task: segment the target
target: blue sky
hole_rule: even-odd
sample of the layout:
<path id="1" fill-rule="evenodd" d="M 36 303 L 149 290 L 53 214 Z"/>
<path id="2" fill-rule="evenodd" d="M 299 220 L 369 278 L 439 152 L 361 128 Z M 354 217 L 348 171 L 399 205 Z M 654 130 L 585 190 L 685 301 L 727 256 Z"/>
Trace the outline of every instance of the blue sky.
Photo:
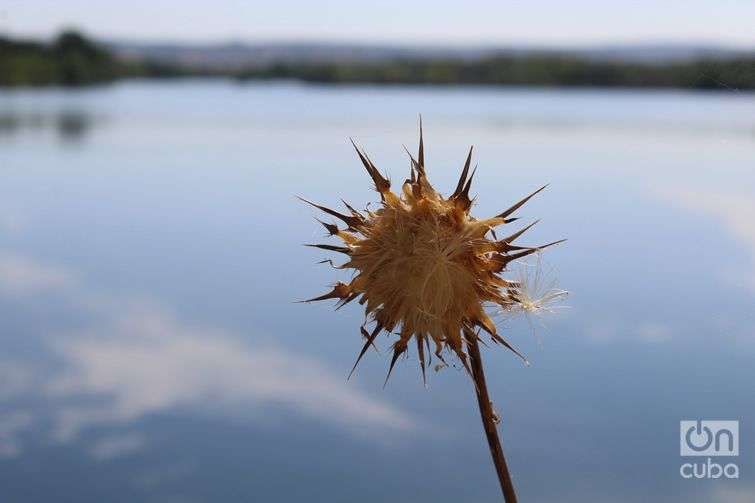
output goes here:
<path id="1" fill-rule="evenodd" d="M 0 0 L 0 31 L 20 35 L 48 36 L 63 27 L 74 26 L 100 37 L 146 39 L 158 41 L 295 40 L 320 40 L 458 45 L 467 44 L 527 44 L 572 45 L 620 42 L 700 42 L 755 47 L 755 2 L 748 0 L 662 0 L 617 1 L 573 0 L 569 1 L 539 0 L 516 2 L 473 0 L 463 1 L 381 1 L 359 2 L 352 0 L 295 1 L 291 0 L 262 1 L 132 0 L 128 1 L 40 0 Z"/>

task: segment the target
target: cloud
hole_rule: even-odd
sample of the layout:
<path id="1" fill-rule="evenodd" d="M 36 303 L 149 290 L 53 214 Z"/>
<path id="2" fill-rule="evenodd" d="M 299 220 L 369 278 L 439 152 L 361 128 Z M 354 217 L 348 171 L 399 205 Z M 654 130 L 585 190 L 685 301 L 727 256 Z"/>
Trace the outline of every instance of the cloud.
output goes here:
<path id="1" fill-rule="evenodd" d="M 89 451 L 92 457 L 100 461 L 108 460 L 139 451 L 147 445 L 146 437 L 142 434 L 132 432 L 126 434 L 110 436 L 99 440 L 91 447 Z"/>
<path id="2" fill-rule="evenodd" d="M 711 501 L 718 503 L 752 503 L 755 499 L 755 487 L 749 486 L 751 487 L 720 487 L 713 491 Z"/>
<path id="3" fill-rule="evenodd" d="M 20 451 L 20 447 L 18 439 L 16 437 L 17 433 L 27 428 L 33 421 L 32 415 L 25 411 L 13 411 L 0 416 L 0 458 L 15 457 Z"/>
<path id="4" fill-rule="evenodd" d="M 637 329 L 637 335 L 643 342 L 654 343 L 666 342 L 670 340 L 672 336 L 672 330 L 667 324 L 656 322 L 648 322 L 640 325 Z"/>
<path id="5" fill-rule="evenodd" d="M 34 369 L 27 365 L 16 362 L 6 362 L 0 362 L 0 400 L 6 400 L 18 396 L 32 388 L 36 379 Z"/>
<path id="6" fill-rule="evenodd" d="M 0 294 L 11 296 L 23 296 L 43 293 L 71 286 L 73 279 L 70 273 L 60 268 L 44 265 L 20 255 L 16 255 L 0 251 Z"/>
<path id="7" fill-rule="evenodd" d="M 112 327 L 110 333 L 94 333 L 78 336 L 58 346 L 58 351 L 67 365 L 67 371 L 49 384 L 48 393 L 58 397 L 85 395 L 107 398 L 107 406 L 64 409 L 60 412 L 58 438 L 67 440 L 88 424 L 107 422 L 129 422 L 149 414 L 185 406 L 231 407 L 283 405 L 310 416 L 350 427 L 375 427 L 402 430 L 412 429 L 414 423 L 407 415 L 388 404 L 365 396 L 341 375 L 336 375 L 314 359 L 279 348 L 248 345 L 229 335 L 214 329 L 187 326 L 169 318 L 165 314 L 152 312 L 129 316 Z"/>
<path id="8" fill-rule="evenodd" d="M 11 233 L 15 234 L 21 232 L 25 225 L 25 221 L 16 214 L 7 212 L 7 211 L 0 209 L 0 230 L 4 233 Z"/>
<path id="9" fill-rule="evenodd" d="M 622 339 L 654 344 L 667 342 L 672 338 L 673 332 L 673 328 L 669 324 L 656 321 L 646 321 L 638 323 L 629 321 L 623 322 L 620 320 L 603 319 L 590 321 L 584 332 L 588 339 L 596 343 L 606 343 Z"/>
<path id="10" fill-rule="evenodd" d="M 751 195 L 707 191 L 679 190 L 671 191 L 657 191 L 662 197 L 683 208 L 709 215 L 721 221 L 727 230 L 747 248 L 751 258 L 751 268 L 748 286 L 755 289 L 755 198 Z"/>
<path id="11" fill-rule="evenodd" d="M 315 358 L 277 346 L 248 343 L 238 335 L 209 326 L 200 326 L 180 321 L 159 305 L 134 296 L 119 298 L 95 292 L 69 271 L 40 264 L 29 258 L 0 252 L 0 293 L 29 296 L 54 291 L 62 294 L 69 309 L 83 311 L 91 320 L 91 326 L 75 333 L 59 333 L 43 340 L 58 362 L 52 369 L 18 361 L 0 361 L 0 400 L 9 401 L 21 396 L 41 398 L 53 425 L 52 437 L 60 441 L 74 440 L 83 429 L 94 426 L 124 426 L 147 416 L 180 408 L 191 410 L 221 410 L 229 414 L 256 414 L 274 407 L 283 407 L 301 414 L 360 433 L 379 435 L 381 431 L 408 431 L 414 429 L 414 421 L 407 414 L 385 401 L 367 396 L 342 374 L 333 372 Z M 91 455 L 104 459 L 136 447 L 132 437 L 129 441 L 104 441 L 92 447 Z M 32 422 L 10 422 L 5 437 L 0 422 L 0 453 L 13 454 L 20 448 L 14 436 Z"/>

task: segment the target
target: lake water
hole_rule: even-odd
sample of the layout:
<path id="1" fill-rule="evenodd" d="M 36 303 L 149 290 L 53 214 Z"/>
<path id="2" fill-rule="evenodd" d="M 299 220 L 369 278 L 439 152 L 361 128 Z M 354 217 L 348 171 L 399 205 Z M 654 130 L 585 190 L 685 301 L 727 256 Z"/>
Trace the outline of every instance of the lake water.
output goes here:
<path id="1" fill-rule="evenodd" d="M 333 87 L 189 80 L 159 83 L 133 81 L 96 89 L 2 91 L 0 102 L 0 500 L 11 502 L 300 502 L 489 502 L 500 498 L 469 379 L 456 367 L 430 373 L 425 390 L 414 354 L 397 366 L 386 389 L 387 351 L 368 353 L 351 381 L 345 379 L 361 346 L 362 310 L 354 304 L 334 313 L 331 305 L 293 303 L 323 292 L 344 274 L 318 262 L 329 255 L 300 245 L 324 239 L 314 211 L 294 198 L 296 194 L 335 206 L 341 197 L 361 208 L 377 198 L 347 139 L 353 136 L 395 182 L 406 178 L 409 166 L 401 144 L 415 150 L 417 114 L 423 113 L 429 174 L 440 191 L 452 190 L 470 143 L 476 146 L 475 215 L 491 216 L 546 182 L 552 185 L 518 212 L 524 223 L 543 218 L 522 242 L 538 244 L 565 237 L 570 241 L 544 253 L 542 266 L 570 295 L 566 308 L 541 320 L 497 318 L 501 329 L 532 363 L 528 368 L 501 347 L 483 348 L 491 394 L 502 417 L 503 442 L 522 502 L 755 502 L 755 99 L 754 94 L 469 88 Z M 717 461 L 737 461 L 740 479 L 688 480 L 681 477 L 679 447 L 679 420 L 727 419 L 740 420 L 740 456 Z"/>

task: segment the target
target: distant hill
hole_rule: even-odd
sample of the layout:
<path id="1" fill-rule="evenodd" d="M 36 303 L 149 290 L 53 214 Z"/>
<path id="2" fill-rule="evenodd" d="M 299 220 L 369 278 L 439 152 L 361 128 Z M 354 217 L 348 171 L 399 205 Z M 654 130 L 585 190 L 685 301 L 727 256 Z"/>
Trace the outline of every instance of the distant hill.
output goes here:
<path id="1" fill-rule="evenodd" d="M 755 48 L 751 51 L 726 47 L 682 44 L 623 44 L 596 46 L 567 49 L 555 49 L 544 46 L 518 47 L 485 46 L 471 47 L 439 47 L 305 42 L 190 44 L 112 41 L 105 45 L 118 56 L 127 60 L 150 60 L 166 64 L 174 64 L 186 67 L 228 71 L 268 66 L 274 64 L 343 64 L 347 63 L 374 64 L 400 60 L 451 60 L 471 62 L 498 56 L 523 57 L 535 55 L 544 55 L 570 57 L 595 61 L 656 64 L 688 62 L 699 59 L 731 59 L 755 55 Z"/>

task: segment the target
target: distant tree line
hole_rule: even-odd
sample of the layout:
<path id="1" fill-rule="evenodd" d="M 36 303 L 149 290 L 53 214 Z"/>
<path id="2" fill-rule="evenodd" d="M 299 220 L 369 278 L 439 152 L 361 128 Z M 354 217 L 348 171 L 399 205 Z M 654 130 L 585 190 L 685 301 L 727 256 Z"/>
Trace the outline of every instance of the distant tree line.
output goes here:
<path id="1" fill-rule="evenodd" d="M 449 59 L 408 59 L 369 63 L 280 63 L 238 71 L 220 71 L 148 61 L 125 61 L 117 58 L 107 50 L 75 32 L 63 32 L 50 44 L 28 41 L 16 41 L 0 36 L 0 86 L 56 85 L 63 86 L 82 86 L 131 77 L 162 78 L 188 76 L 229 76 L 240 80 L 261 79 L 292 79 L 308 82 L 330 84 L 344 83 L 449 85 L 464 84 L 491 85 L 577 86 L 712 89 L 755 90 L 755 56 L 726 59 L 713 59 L 663 64 L 649 64 L 592 60 L 559 54 L 540 53 L 517 56 L 499 56 L 473 61 Z"/>
<path id="2" fill-rule="evenodd" d="M 56 85 L 61 86 L 82 86 L 108 82 L 125 77 L 173 77 L 194 74 L 191 70 L 177 66 L 147 61 L 128 62 L 117 59 L 110 51 L 74 31 L 65 31 L 48 44 L 34 41 L 14 40 L 0 36 L 0 87 Z"/>
<path id="3" fill-rule="evenodd" d="M 473 84 L 478 85 L 498 85 L 571 86 L 715 89 L 755 90 L 755 57 L 723 60 L 705 60 L 668 64 L 646 64 L 606 61 L 594 61 L 560 55 L 527 55 L 523 56 L 501 56 L 477 61 L 441 60 L 406 60 L 372 64 L 276 64 L 239 73 L 240 79 L 292 79 L 320 83 L 422 84 L 431 85 Z"/>
<path id="4" fill-rule="evenodd" d="M 79 34 L 72 32 L 64 32 L 49 44 L 27 41 L 15 41 L 5 38 L 0 38 L 0 85 L 6 86 L 55 84 L 65 86 L 75 86 L 111 80 L 118 76 L 118 63 L 109 53 L 93 44 Z"/>

